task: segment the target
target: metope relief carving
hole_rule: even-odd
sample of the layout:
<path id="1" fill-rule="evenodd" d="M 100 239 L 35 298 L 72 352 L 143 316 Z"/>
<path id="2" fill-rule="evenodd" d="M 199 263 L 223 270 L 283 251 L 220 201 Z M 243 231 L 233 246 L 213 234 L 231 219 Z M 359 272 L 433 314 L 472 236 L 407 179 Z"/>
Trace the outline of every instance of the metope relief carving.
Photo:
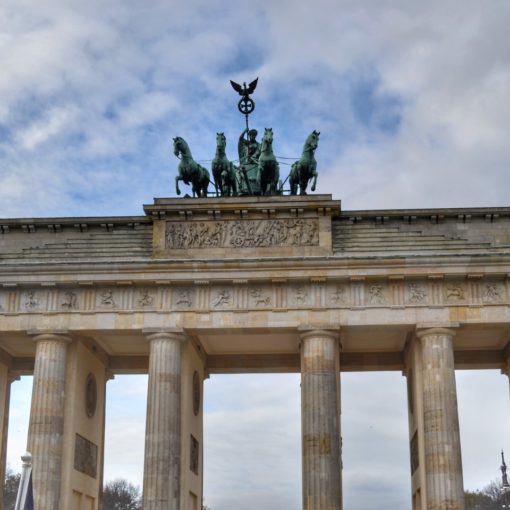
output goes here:
<path id="1" fill-rule="evenodd" d="M 154 297 L 148 289 L 143 289 L 139 291 L 137 302 L 137 306 L 141 308 L 153 307 L 155 301 Z"/>
<path id="2" fill-rule="evenodd" d="M 483 289 L 482 298 L 484 302 L 489 303 L 500 303 L 504 301 L 504 294 L 505 292 L 503 284 L 492 282 L 490 283 L 486 283 Z"/>
<path id="3" fill-rule="evenodd" d="M 116 307 L 116 303 L 114 295 L 114 291 L 111 289 L 103 289 L 105 290 L 100 290 L 98 294 L 98 299 L 99 307 L 102 308 L 114 308 Z"/>
<path id="4" fill-rule="evenodd" d="M 388 300 L 386 294 L 386 289 L 384 285 L 380 284 L 368 284 L 368 304 L 374 305 L 378 305 L 387 304 Z"/>
<path id="5" fill-rule="evenodd" d="M 215 290 L 212 294 L 212 306 L 214 309 L 223 308 L 227 308 L 232 307 L 233 303 L 233 297 L 232 290 L 227 288 L 223 288 Z"/>
<path id="6" fill-rule="evenodd" d="M 461 284 L 446 284 L 444 291 L 445 293 L 445 297 L 448 302 L 454 302 L 465 301 L 466 297 L 466 292 L 464 286 Z"/>
<path id="7" fill-rule="evenodd" d="M 182 309 L 190 309 L 193 305 L 193 298 L 194 294 L 192 289 L 186 288 L 175 288 L 173 294 L 173 303 L 175 308 Z"/>
<path id="8" fill-rule="evenodd" d="M 24 305 L 27 310 L 34 310 L 38 309 L 40 305 L 40 301 L 38 297 L 34 291 L 27 291 L 25 295 Z"/>
<path id="9" fill-rule="evenodd" d="M 291 246 L 317 246 L 319 242 L 318 219 L 273 219 L 271 220 L 215 221 L 203 222 L 166 222 L 165 248 L 170 249 L 234 248 L 278 247 Z"/>
<path id="10" fill-rule="evenodd" d="M 67 291 L 63 292 L 62 297 L 60 303 L 61 308 L 65 310 L 74 310 L 78 308 L 78 297 L 76 293 L 72 291 Z"/>
<path id="11" fill-rule="evenodd" d="M 307 305 L 309 296 L 309 286 L 304 284 L 299 284 L 301 285 L 296 285 L 291 287 L 290 291 L 291 297 L 291 304 L 296 306 L 303 305 Z"/>
<path id="12" fill-rule="evenodd" d="M 413 282 L 408 284 L 407 289 L 407 301 L 412 304 L 423 304 L 426 300 L 427 296 L 427 292 L 424 285 L 417 283 Z"/>
<path id="13" fill-rule="evenodd" d="M 349 301 L 349 289 L 347 285 L 337 285 L 331 289 L 331 293 L 329 295 L 329 300 L 333 305 L 338 306 L 347 305 Z"/>
<path id="14" fill-rule="evenodd" d="M 259 287 L 251 288 L 249 292 L 251 305 L 256 308 L 271 306 L 272 302 L 271 297 L 269 290 Z"/>

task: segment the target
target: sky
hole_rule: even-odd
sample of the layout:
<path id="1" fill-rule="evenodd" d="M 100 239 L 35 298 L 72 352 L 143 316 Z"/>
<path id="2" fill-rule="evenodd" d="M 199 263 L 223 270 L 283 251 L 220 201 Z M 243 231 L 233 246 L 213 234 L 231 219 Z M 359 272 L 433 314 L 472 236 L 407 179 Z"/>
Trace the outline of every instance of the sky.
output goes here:
<path id="1" fill-rule="evenodd" d="M 260 0 L 256 2 L 216 0 L 87 0 L 2 0 L 0 6 L 0 217 L 139 215 L 154 196 L 175 196 L 174 182 L 178 161 L 172 153 L 171 137 L 184 136 L 194 156 L 207 167 L 215 152 L 215 133 L 226 132 L 228 157 L 235 161 L 237 139 L 245 124 L 229 81 L 248 82 L 259 76 L 251 127 L 273 127 L 275 152 L 280 158 L 283 177 L 292 158 L 298 158 L 307 135 L 314 129 L 321 132 L 317 154 L 319 178 L 317 191 L 342 199 L 342 210 L 392 208 L 508 206 L 510 154 L 510 2 L 506 0 L 314 0 Z M 300 508 L 299 383 L 295 375 L 248 376 L 214 377 L 207 381 L 205 501 L 214 510 L 230 510 L 245 502 L 244 508 Z M 360 510 L 373 507 L 409 509 L 408 446 L 404 379 L 397 373 L 345 374 L 342 379 L 345 507 Z M 466 487 L 479 488 L 498 476 L 499 449 L 508 448 L 508 380 L 495 372 L 457 372 Z M 143 460 L 144 386 L 138 378 L 118 379 L 109 383 L 109 428 L 107 432 L 107 477 L 126 476 L 138 484 Z M 9 452 L 23 449 L 23 413 L 29 399 L 29 377 L 13 385 L 13 421 Z M 134 459 L 127 458 L 112 427 L 119 415 L 129 424 L 121 434 L 132 439 Z M 137 413 L 120 405 L 129 398 L 139 403 Z M 14 468 L 19 453 L 9 454 Z"/>

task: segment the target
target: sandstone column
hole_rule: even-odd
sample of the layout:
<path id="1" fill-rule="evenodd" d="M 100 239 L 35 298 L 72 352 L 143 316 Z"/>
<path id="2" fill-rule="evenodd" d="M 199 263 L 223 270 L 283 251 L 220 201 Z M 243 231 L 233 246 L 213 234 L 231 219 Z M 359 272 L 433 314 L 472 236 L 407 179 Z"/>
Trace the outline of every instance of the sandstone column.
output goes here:
<path id="1" fill-rule="evenodd" d="M 8 436 L 9 416 L 10 399 L 11 389 L 11 384 L 13 380 L 19 379 L 19 377 L 13 378 L 9 371 L 9 366 L 5 364 L 0 359 L 0 479 L 2 482 L 0 485 L 0 508 L 3 508 L 2 503 L 3 499 L 4 487 L 3 480 L 5 480 L 6 470 L 7 437 Z"/>
<path id="2" fill-rule="evenodd" d="M 181 332 L 160 332 L 147 335 L 150 345 L 149 374 L 148 391 L 144 473 L 143 498 L 143 510 L 179 510 L 180 500 L 180 479 L 181 437 L 180 429 L 181 415 L 181 404 L 180 400 L 181 386 L 181 344 L 185 339 L 185 335 Z"/>
<path id="3" fill-rule="evenodd" d="M 341 465 L 340 410 L 339 345 L 338 334 L 334 331 L 316 329 L 301 332 L 301 388 L 302 410 L 302 448 L 303 510 L 342 510 Z"/>
<path id="4" fill-rule="evenodd" d="M 65 386 L 68 344 L 71 340 L 67 335 L 48 333 L 35 336 L 36 350 L 31 410 L 27 449 L 32 454 L 33 462 L 33 480 L 34 502 L 36 510 L 55 510 L 59 508 L 60 492 L 61 487 L 64 421 Z"/>
<path id="5" fill-rule="evenodd" d="M 464 510 L 464 499 L 460 441 L 453 350 L 454 330 L 445 328 L 431 328 L 417 331 L 417 336 L 421 339 L 422 355 L 423 415 L 427 508 L 436 510 Z"/>

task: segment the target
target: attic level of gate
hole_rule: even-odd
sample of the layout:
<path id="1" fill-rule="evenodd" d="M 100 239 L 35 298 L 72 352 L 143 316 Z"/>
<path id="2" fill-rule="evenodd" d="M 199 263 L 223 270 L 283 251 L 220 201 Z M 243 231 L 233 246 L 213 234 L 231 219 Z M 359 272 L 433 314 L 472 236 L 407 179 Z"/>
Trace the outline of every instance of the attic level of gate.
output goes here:
<path id="1" fill-rule="evenodd" d="M 332 199 L 331 195 L 304 196 L 243 197 L 188 199 L 156 198 L 153 204 L 144 206 L 144 212 L 154 220 L 153 243 L 155 257 L 209 258 L 297 256 L 327 256 L 332 254 L 332 243 L 331 239 L 332 219 L 340 215 L 341 203 Z"/>

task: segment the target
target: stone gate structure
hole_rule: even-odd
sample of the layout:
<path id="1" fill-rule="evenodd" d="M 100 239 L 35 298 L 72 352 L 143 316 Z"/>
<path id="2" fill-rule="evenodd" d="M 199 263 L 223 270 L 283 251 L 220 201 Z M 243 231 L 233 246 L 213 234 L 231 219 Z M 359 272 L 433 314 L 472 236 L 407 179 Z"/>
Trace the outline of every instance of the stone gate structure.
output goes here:
<path id="1" fill-rule="evenodd" d="M 201 508 L 203 459 L 202 384 L 208 374 L 250 372 L 301 372 L 303 510 L 341 510 L 342 491 L 340 382 L 342 371 L 399 370 L 408 378 L 410 469 L 413 509 L 464 509 L 463 486 L 454 369 L 459 368 L 507 368 L 510 355 L 510 208 L 421 210 L 341 211 L 340 202 L 327 195 L 283 197 L 160 199 L 144 207 L 145 216 L 126 217 L 19 219 L 0 219 L 0 399 L 2 463 L 4 467 L 10 385 L 20 374 L 35 374 L 27 449 L 33 454 L 34 492 L 37 510 L 97 510 L 100 506 L 104 437 L 104 410 L 106 383 L 114 373 L 149 373 L 143 496 L 145 510 L 197 510 Z"/>

